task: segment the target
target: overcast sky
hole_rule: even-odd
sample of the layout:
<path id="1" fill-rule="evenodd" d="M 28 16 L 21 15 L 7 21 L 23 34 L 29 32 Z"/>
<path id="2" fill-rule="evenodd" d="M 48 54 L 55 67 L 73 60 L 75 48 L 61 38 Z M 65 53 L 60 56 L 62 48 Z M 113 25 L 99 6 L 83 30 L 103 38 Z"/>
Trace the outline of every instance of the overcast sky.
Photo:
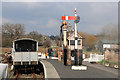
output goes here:
<path id="1" fill-rule="evenodd" d="M 80 17 L 80 21 L 77 25 L 78 29 L 78 31 L 85 32 L 92 34 L 99 34 L 104 26 L 108 24 L 117 24 L 118 20 L 118 3 L 116 2 L 3 2 L 2 5 L 2 19 L 3 23 L 7 22 L 12 23 L 18 23 L 23 24 L 25 25 L 25 29 L 26 33 L 33 31 L 33 30 L 45 35 L 59 35 L 59 27 L 61 24 L 61 16 L 66 15 L 74 16 L 74 9 L 77 8 L 77 15 L 81 16 Z M 71 23 L 74 28 L 74 21 L 69 21 L 67 22 L 71 22 Z"/>

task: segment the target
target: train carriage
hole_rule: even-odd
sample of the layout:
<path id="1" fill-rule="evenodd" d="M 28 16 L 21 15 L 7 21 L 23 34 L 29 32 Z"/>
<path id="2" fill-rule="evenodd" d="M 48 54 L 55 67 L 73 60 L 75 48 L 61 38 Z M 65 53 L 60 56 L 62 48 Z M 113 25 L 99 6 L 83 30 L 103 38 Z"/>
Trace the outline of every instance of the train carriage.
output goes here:
<path id="1" fill-rule="evenodd" d="M 31 67 L 34 68 L 37 64 L 38 66 L 38 41 L 34 40 L 35 39 L 25 38 L 21 38 L 23 39 L 18 39 L 14 41 L 13 40 L 13 45 L 12 54 L 13 64 L 15 68 L 15 70 L 22 69 L 20 68 L 27 67 L 28 70 L 28 66 L 30 69 Z"/>

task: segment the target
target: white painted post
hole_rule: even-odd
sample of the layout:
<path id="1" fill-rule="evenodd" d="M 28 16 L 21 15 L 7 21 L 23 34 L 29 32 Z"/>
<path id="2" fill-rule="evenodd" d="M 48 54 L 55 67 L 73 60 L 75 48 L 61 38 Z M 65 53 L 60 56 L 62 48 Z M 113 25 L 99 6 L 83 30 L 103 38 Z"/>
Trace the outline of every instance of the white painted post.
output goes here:
<path id="1" fill-rule="evenodd" d="M 77 32 L 77 23 L 75 21 L 75 65 L 78 65 L 78 58 L 79 60 L 77 53 L 78 55 L 77 50 L 78 52 L 77 48 L 78 44 L 77 40 L 78 42 L 77 37 L 78 39 Z M 75 10 L 75 16 L 77 17 L 76 11 L 76 7 Z"/>
<path id="2" fill-rule="evenodd" d="M 64 44 L 65 48 L 67 44 L 66 36 L 68 35 L 66 33 L 67 29 L 65 28 L 63 29 L 64 33 Z"/>
<path id="3" fill-rule="evenodd" d="M 14 48 L 14 41 L 13 43 L 12 54 L 13 64 L 14 66 L 14 55 L 13 57 L 14 52 L 15 48 L 14 50 L 15 46 Z"/>
<path id="4" fill-rule="evenodd" d="M 37 45 L 37 65 L 38 63 L 38 59 L 39 61 L 38 56 L 38 41 L 36 47 Z"/>
<path id="5" fill-rule="evenodd" d="M 75 38 L 79 37 L 77 35 L 77 23 L 75 21 Z M 75 48 L 76 50 L 78 45 L 77 44 L 77 39 L 75 39 Z M 76 7 L 75 10 L 75 16 L 77 17 L 76 11 Z"/>

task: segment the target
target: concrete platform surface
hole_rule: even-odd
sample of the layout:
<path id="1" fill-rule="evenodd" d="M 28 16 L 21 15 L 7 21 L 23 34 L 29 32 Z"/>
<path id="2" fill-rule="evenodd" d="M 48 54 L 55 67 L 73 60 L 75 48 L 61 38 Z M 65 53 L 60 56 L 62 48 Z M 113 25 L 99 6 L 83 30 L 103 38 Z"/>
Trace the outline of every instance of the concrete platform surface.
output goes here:
<path id="1" fill-rule="evenodd" d="M 96 78 L 96 79 L 103 78 L 100 80 L 112 80 L 110 79 L 114 80 L 114 78 L 118 78 L 118 75 L 115 74 L 111 72 L 109 72 L 105 70 L 97 68 L 96 67 L 99 67 L 97 66 L 95 67 L 91 66 L 93 64 L 89 65 L 91 64 L 87 64 L 88 70 L 84 71 L 81 71 L 77 70 L 79 71 L 73 70 L 72 71 L 71 66 L 64 66 L 63 62 L 61 62 L 57 60 L 45 60 L 47 61 L 53 65 L 60 77 L 61 78 L 79 78 L 77 79 L 84 78 L 93 78 L 91 79 Z M 100 68 L 104 68 L 107 69 L 105 67 L 101 67 L 99 66 Z M 84 65 L 86 65 L 85 62 Z M 111 68 L 110 70 L 112 70 Z"/>
<path id="2" fill-rule="evenodd" d="M 49 62 L 44 60 L 40 60 L 41 63 L 43 64 L 45 77 L 46 79 L 51 78 L 60 78 L 60 77 L 53 65 Z"/>
<path id="3" fill-rule="evenodd" d="M 116 75 L 118 75 L 118 71 L 120 71 L 118 69 L 114 69 L 114 68 L 107 67 L 103 65 L 92 63 L 94 64 L 87 62 L 83 62 L 84 65 L 87 65 L 91 67 L 96 68 L 100 70 L 106 71 L 107 72 L 112 73 Z"/>
<path id="4" fill-rule="evenodd" d="M 9 78 L 9 71 L 8 64 L 6 64 L 0 63 L 0 80 L 2 80 L 2 78 L 6 79 L 4 78 Z"/>

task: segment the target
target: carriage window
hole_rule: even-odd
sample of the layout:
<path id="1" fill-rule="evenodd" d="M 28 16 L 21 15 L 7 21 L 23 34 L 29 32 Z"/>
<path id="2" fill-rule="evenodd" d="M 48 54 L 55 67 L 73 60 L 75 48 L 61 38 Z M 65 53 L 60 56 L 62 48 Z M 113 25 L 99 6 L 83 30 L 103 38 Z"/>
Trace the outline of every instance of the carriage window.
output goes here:
<path id="1" fill-rule="evenodd" d="M 18 44 L 16 44 L 16 48 L 18 51 Z"/>
<path id="2" fill-rule="evenodd" d="M 36 50 L 35 49 L 35 44 L 32 44 L 32 51 Z"/>
<path id="3" fill-rule="evenodd" d="M 21 41 L 16 41 L 15 44 L 15 50 L 18 52 L 27 52 L 30 51 L 28 52 L 32 51 L 36 51 L 36 42 L 35 41 L 27 40 L 19 40 Z"/>

